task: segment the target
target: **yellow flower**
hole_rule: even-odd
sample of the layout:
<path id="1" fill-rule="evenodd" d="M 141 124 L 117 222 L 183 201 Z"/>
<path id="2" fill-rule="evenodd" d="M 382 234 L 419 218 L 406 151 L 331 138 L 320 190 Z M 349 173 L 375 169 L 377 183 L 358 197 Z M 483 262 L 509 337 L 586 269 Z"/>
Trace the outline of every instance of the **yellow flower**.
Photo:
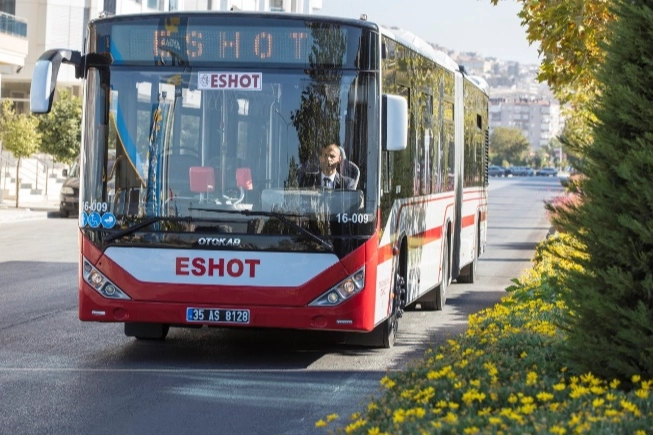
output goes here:
<path id="1" fill-rule="evenodd" d="M 488 420 L 490 424 L 497 425 L 501 424 L 504 421 L 499 417 L 490 417 Z"/>
<path id="2" fill-rule="evenodd" d="M 641 379 L 641 376 L 637 374 L 636 374 L 631 377 L 631 381 L 634 383 L 638 383 Z"/>
<path id="3" fill-rule="evenodd" d="M 454 413 L 450 412 L 448 412 L 444 418 L 448 423 L 455 423 L 458 421 L 458 417 Z"/>
<path id="4" fill-rule="evenodd" d="M 495 376 L 498 374 L 498 370 L 496 367 L 496 365 L 490 362 L 487 362 L 483 364 L 483 366 L 487 371 L 489 376 Z"/>
<path id="5" fill-rule="evenodd" d="M 381 385 L 388 389 L 389 389 L 393 388 L 396 384 L 395 381 L 394 381 L 387 376 L 385 376 L 380 380 Z"/>
<path id="6" fill-rule="evenodd" d="M 648 390 L 643 389 L 639 389 L 635 391 L 635 395 L 640 398 L 644 399 L 648 398 L 649 394 Z"/>
<path id="7" fill-rule="evenodd" d="M 345 428 L 345 432 L 348 434 L 352 433 L 357 429 L 360 427 L 364 426 L 367 422 L 365 420 L 359 419 L 349 425 Z"/>
<path id="8" fill-rule="evenodd" d="M 572 385 L 572 390 L 570 394 L 570 397 L 575 399 L 583 396 L 589 394 L 590 390 L 588 388 L 575 384 L 577 385 Z"/>
<path id="9" fill-rule="evenodd" d="M 566 387 L 564 383 L 560 383 L 553 385 L 553 389 L 557 391 L 561 391 L 565 389 Z"/>
<path id="10" fill-rule="evenodd" d="M 370 411 L 378 409 L 378 405 L 374 402 L 370 402 L 367 407 L 368 411 Z"/>
<path id="11" fill-rule="evenodd" d="M 604 405 L 604 400 L 599 398 L 597 398 L 593 400 L 592 404 L 594 408 L 598 408 Z"/>
<path id="12" fill-rule="evenodd" d="M 523 351 L 520 355 L 521 360 L 522 359 L 526 358 L 528 354 L 526 354 L 528 353 L 524 351 L 524 353 Z"/>
<path id="13" fill-rule="evenodd" d="M 526 385 L 534 385 L 537 381 L 538 376 L 536 372 L 531 372 L 533 371 L 527 373 Z"/>
<path id="14" fill-rule="evenodd" d="M 537 399 L 541 401 L 542 402 L 544 402 L 552 400 L 554 398 L 553 394 L 546 392 L 541 392 L 536 395 Z"/>
<path id="15" fill-rule="evenodd" d="M 610 382 L 610 386 L 612 389 L 616 389 L 620 385 L 620 381 L 617 379 L 615 379 Z"/>
<path id="16" fill-rule="evenodd" d="M 463 432 L 466 434 L 472 435 L 477 434 L 480 432 L 479 428 L 473 426 L 471 427 L 465 428 Z"/>
<path id="17" fill-rule="evenodd" d="M 323 421 L 325 420 L 320 419 L 315 423 L 315 427 L 323 427 L 327 426 L 327 422 Z"/>
<path id="18" fill-rule="evenodd" d="M 396 423 L 402 423 L 405 419 L 405 412 L 402 408 L 395 410 L 393 414 L 393 421 Z"/>
<path id="19" fill-rule="evenodd" d="M 634 404 L 626 400 L 621 400 L 620 403 L 623 409 L 630 412 L 635 415 L 638 416 L 640 415 L 640 411 L 638 407 Z"/>
<path id="20" fill-rule="evenodd" d="M 339 418 L 338 414 L 334 413 L 327 415 L 326 420 L 327 424 L 328 423 L 334 420 Z"/>

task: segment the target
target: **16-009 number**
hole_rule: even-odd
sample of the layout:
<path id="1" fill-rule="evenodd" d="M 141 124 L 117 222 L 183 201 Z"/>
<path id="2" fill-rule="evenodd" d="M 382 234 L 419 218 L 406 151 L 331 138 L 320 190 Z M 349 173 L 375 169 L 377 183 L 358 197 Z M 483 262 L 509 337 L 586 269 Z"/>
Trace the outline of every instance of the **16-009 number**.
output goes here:
<path id="1" fill-rule="evenodd" d="M 368 214 L 364 213 L 351 213 L 353 214 L 345 213 L 338 213 L 336 216 L 338 223 L 342 223 L 365 224 L 369 222 L 370 218 Z"/>
<path id="2" fill-rule="evenodd" d="M 95 202 L 84 201 L 83 204 L 83 210 L 86 212 L 106 212 L 108 209 L 108 204 L 105 202 Z"/>

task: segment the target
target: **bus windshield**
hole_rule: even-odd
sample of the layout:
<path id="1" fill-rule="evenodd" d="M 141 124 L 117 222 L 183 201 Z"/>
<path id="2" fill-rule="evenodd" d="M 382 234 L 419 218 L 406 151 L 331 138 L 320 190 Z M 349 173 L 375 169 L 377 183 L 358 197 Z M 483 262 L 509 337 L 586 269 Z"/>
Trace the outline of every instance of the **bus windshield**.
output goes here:
<path id="1" fill-rule="evenodd" d="M 371 127 L 379 115 L 376 73 L 340 69 L 298 70 L 270 69 L 168 68 L 112 66 L 102 70 L 90 68 L 87 82 L 87 107 L 95 111 L 87 114 L 85 153 L 81 205 L 84 212 L 107 211 L 115 215 L 115 229 L 124 229 L 152 217 L 182 222 L 191 218 L 242 220 L 281 215 L 317 235 L 333 235 L 333 226 L 358 225 L 358 234 L 373 232 L 379 184 L 376 168 L 367 163 L 377 161 L 379 148 L 368 144 L 378 143 L 378 132 Z M 325 186 L 321 183 L 325 148 L 336 154 L 331 161 L 341 182 Z M 245 225 L 246 230 L 270 234 L 291 230 L 289 226 L 275 225 L 268 219 L 269 225 Z M 161 225 L 160 230 L 180 227 Z M 116 163 L 109 168 L 109 160 L 114 158 Z"/>

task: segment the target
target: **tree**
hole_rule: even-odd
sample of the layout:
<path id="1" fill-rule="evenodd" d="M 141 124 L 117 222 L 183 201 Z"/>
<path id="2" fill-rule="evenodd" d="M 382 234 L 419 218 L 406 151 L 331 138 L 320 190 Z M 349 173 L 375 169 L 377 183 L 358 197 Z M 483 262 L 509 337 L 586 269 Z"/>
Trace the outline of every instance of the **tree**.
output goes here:
<path id="1" fill-rule="evenodd" d="M 39 124 L 38 129 L 42 136 L 40 151 L 52 155 L 56 162 L 72 163 L 76 159 L 80 152 L 81 142 L 81 130 L 82 112 L 81 101 L 66 90 L 62 90 L 53 104 L 51 112 L 39 118 Z"/>
<path id="2" fill-rule="evenodd" d="M 558 221 L 584 245 L 588 259 L 580 261 L 584 270 L 571 274 L 569 291 L 562 295 L 571 313 L 562 320 L 567 336 L 565 351 L 572 367 L 581 372 L 591 371 L 605 379 L 617 378 L 628 381 L 635 373 L 646 379 L 653 379 L 653 190 L 650 179 L 653 168 L 653 87 L 651 31 L 653 27 L 653 0 L 615 0 L 612 4 L 617 18 L 610 29 L 614 36 L 606 50 L 606 62 L 597 72 L 601 90 L 594 112 L 597 121 L 592 126 L 593 142 L 584 148 L 583 171 L 587 177 L 580 185 L 581 202 L 575 207 L 560 210 Z"/>
<path id="3" fill-rule="evenodd" d="M 580 145 L 591 142 L 591 131 L 589 126 L 593 120 L 592 105 L 599 91 L 599 86 L 596 77 L 597 68 L 603 63 L 605 56 L 603 46 L 611 37 L 610 23 L 614 21 L 614 13 L 608 8 L 611 2 L 604 0 L 579 0 L 571 1 L 549 0 L 516 0 L 523 6 L 518 16 L 526 30 L 529 43 L 539 43 L 538 51 L 542 59 L 538 76 L 539 82 L 546 82 L 562 105 L 566 121 L 565 135 L 568 139 L 567 144 L 577 152 Z M 494 5 L 498 4 L 501 0 L 490 0 Z"/>
<path id="4" fill-rule="evenodd" d="M 516 128 L 502 127 L 496 127 L 493 131 L 490 137 L 489 157 L 492 164 L 502 165 L 504 161 L 514 164 L 524 164 L 528 159 L 530 147 L 528 140 L 520 130 Z"/>
<path id="5" fill-rule="evenodd" d="M 9 100 L 4 100 L 1 105 L 0 128 L 0 140 L 2 140 L 4 148 L 12 153 L 17 160 L 16 173 L 16 195 L 15 206 L 18 207 L 19 203 L 20 181 L 19 177 L 20 173 L 21 159 L 30 156 L 38 151 L 40 136 L 37 130 L 38 121 L 32 114 L 17 114 L 13 107 L 13 103 Z"/>

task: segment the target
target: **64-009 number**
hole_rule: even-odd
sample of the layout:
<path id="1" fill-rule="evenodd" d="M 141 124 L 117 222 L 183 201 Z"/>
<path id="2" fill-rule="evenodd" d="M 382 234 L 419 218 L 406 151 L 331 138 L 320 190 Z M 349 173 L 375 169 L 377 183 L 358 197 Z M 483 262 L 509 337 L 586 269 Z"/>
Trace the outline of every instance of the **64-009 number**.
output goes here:
<path id="1" fill-rule="evenodd" d="M 227 323 L 248 324 L 250 321 L 250 314 L 249 310 L 235 309 L 207 308 L 198 308 L 188 307 L 186 313 L 186 321 L 196 323 Z"/>
<path id="2" fill-rule="evenodd" d="M 365 224 L 369 222 L 370 218 L 368 214 L 364 213 L 337 213 L 336 218 L 338 223 L 342 223 Z"/>

